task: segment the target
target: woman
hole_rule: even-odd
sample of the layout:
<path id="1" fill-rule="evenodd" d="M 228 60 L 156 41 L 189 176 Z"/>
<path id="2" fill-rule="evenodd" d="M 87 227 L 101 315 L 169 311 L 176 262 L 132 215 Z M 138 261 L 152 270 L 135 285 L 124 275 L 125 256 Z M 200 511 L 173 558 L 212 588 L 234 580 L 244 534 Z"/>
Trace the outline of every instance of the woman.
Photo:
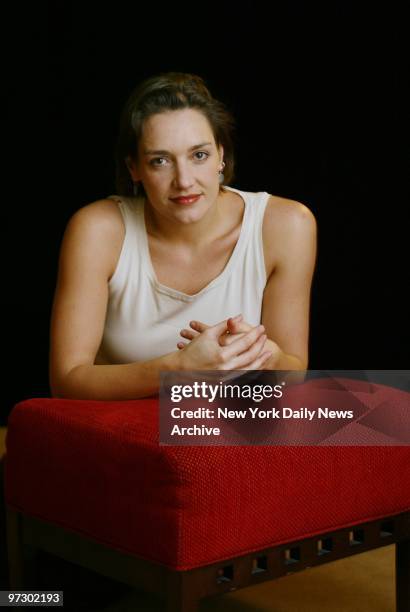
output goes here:
<path id="1" fill-rule="evenodd" d="M 222 103 L 213 98 L 200 76 L 172 72 L 154 76 L 140 84 L 129 97 L 122 114 L 117 149 L 117 195 L 85 205 L 70 218 L 62 242 L 57 283 L 51 320 L 50 383 L 53 396 L 109 400 L 140 398 L 158 393 L 160 370 L 211 370 L 260 369 L 303 370 L 307 368 L 310 289 L 316 258 L 316 222 L 306 205 L 262 192 L 246 192 L 222 184 L 232 181 L 234 162 L 232 142 L 233 119 Z"/>

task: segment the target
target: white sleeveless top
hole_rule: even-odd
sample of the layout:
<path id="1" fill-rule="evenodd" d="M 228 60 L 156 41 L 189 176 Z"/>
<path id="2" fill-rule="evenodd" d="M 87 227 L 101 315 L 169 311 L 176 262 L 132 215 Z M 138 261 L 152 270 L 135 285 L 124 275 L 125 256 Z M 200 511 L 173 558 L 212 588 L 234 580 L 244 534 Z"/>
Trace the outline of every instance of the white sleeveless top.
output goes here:
<path id="1" fill-rule="evenodd" d="M 265 208 L 270 195 L 266 192 L 246 192 L 225 185 L 225 188 L 239 194 L 245 202 L 244 214 L 239 238 L 228 262 L 222 272 L 197 294 L 189 295 L 161 284 L 157 280 L 150 256 L 144 214 L 144 198 L 108 196 L 116 200 L 123 217 L 125 226 L 125 236 L 116 269 L 109 282 L 109 295 L 103 336 L 94 364 L 115 364 L 149 360 L 177 350 L 177 342 L 185 340 L 179 335 L 181 328 L 189 328 L 189 321 L 195 319 L 212 326 L 229 317 L 242 313 L 245 321 L 253 325 L 260 324 L 263 294 L 267 279 L 264 258 L 262 236 L 262 225 Z"/>

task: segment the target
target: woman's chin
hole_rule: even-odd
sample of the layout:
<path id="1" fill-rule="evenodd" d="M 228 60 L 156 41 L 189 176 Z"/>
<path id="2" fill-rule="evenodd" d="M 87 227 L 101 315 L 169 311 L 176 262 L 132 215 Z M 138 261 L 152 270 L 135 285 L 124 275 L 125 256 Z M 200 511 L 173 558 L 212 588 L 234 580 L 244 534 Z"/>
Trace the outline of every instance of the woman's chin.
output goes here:
<path id="1" fill-rule="evenodd" d="M 198 201 L 197 205 L 183 206 L 174 209 L 174 218 L 178 219 L 181 223 L 190 223 L 197 222 L 204 218 L 208 212 L 209 207 L 202 205 Z"/>

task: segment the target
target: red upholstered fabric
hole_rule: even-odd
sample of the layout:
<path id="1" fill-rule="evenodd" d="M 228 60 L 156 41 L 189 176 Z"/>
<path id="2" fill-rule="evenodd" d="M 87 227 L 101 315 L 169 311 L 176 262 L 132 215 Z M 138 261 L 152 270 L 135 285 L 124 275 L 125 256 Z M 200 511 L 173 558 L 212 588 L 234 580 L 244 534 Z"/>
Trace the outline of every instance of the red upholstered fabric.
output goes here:
<path id="1" fill-rule="evenodd" d="M 196 567 L 285 542 L 410 509 L 410 447 L 401 446 L 391 447 L 173 447 L 158 445 L 158 403 L 156 399 L 112 402 L 38 398 L 19 402 L 10 413 L 6 443 L 5 494 L 7 503 L 15 509 L 90 537 L 116 549 L 181 570 Z"/>

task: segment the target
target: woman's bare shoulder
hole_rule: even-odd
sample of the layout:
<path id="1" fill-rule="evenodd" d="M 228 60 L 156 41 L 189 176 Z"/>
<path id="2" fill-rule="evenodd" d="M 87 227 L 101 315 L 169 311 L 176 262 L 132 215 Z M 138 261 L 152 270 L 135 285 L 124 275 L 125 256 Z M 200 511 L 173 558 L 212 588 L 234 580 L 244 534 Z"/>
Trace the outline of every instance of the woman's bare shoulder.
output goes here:
<path id="1" fill-rule="evenodd" d="M 107 198 L 94 201 L 79 208 L 70 218 L 65 231 L 65 242 L 76 248 L 80 247 L 86 249 L 91 254 L 102 257 L 108 269 L 109 278 L 114 271 L 121 251 L 125 233 L 125 228 L 123 219 L 117 203 L 113 199 Z"/>
<path id="2" fill-rule="evenodd" d="M 270 195 L 266 207 L 263 222 L 263 240 L 265 259 L 268 271 L 273 271 L 279 262 L 297 242 L 309 243 L 314 244 L 316 240 L 316 233 L 317 229 L 315 216 L 307 205 L 301 202 L 275 195 Z"/>
<path id="3" fill-rule="evenodd" d="M 290 225 L 297 223 L 303 223 L 310 224 L 314 223 L 315 218 L 312 212 L 308 206 L 302 202 L 275 195 L 270 195 L 266 207 L 264 219 L 264 226 L 266 225 L 270 229 L 277 229 L 279 222 L 283 230 L 283 224 Z"/>
<path id="4" fill-rule="evenodd" d="M 110 198 L 97 200 L 83 206 L 74 212 L 70 220 L 75 219 L 82 223 L 87 223 L 92 222 L 96 223 L 98 228 L 103 229 L 105 226 L 106 230 L 114 232 L 120 230 L 124 226 L 121 213 L 118 206 L 117 202 Z"/>

